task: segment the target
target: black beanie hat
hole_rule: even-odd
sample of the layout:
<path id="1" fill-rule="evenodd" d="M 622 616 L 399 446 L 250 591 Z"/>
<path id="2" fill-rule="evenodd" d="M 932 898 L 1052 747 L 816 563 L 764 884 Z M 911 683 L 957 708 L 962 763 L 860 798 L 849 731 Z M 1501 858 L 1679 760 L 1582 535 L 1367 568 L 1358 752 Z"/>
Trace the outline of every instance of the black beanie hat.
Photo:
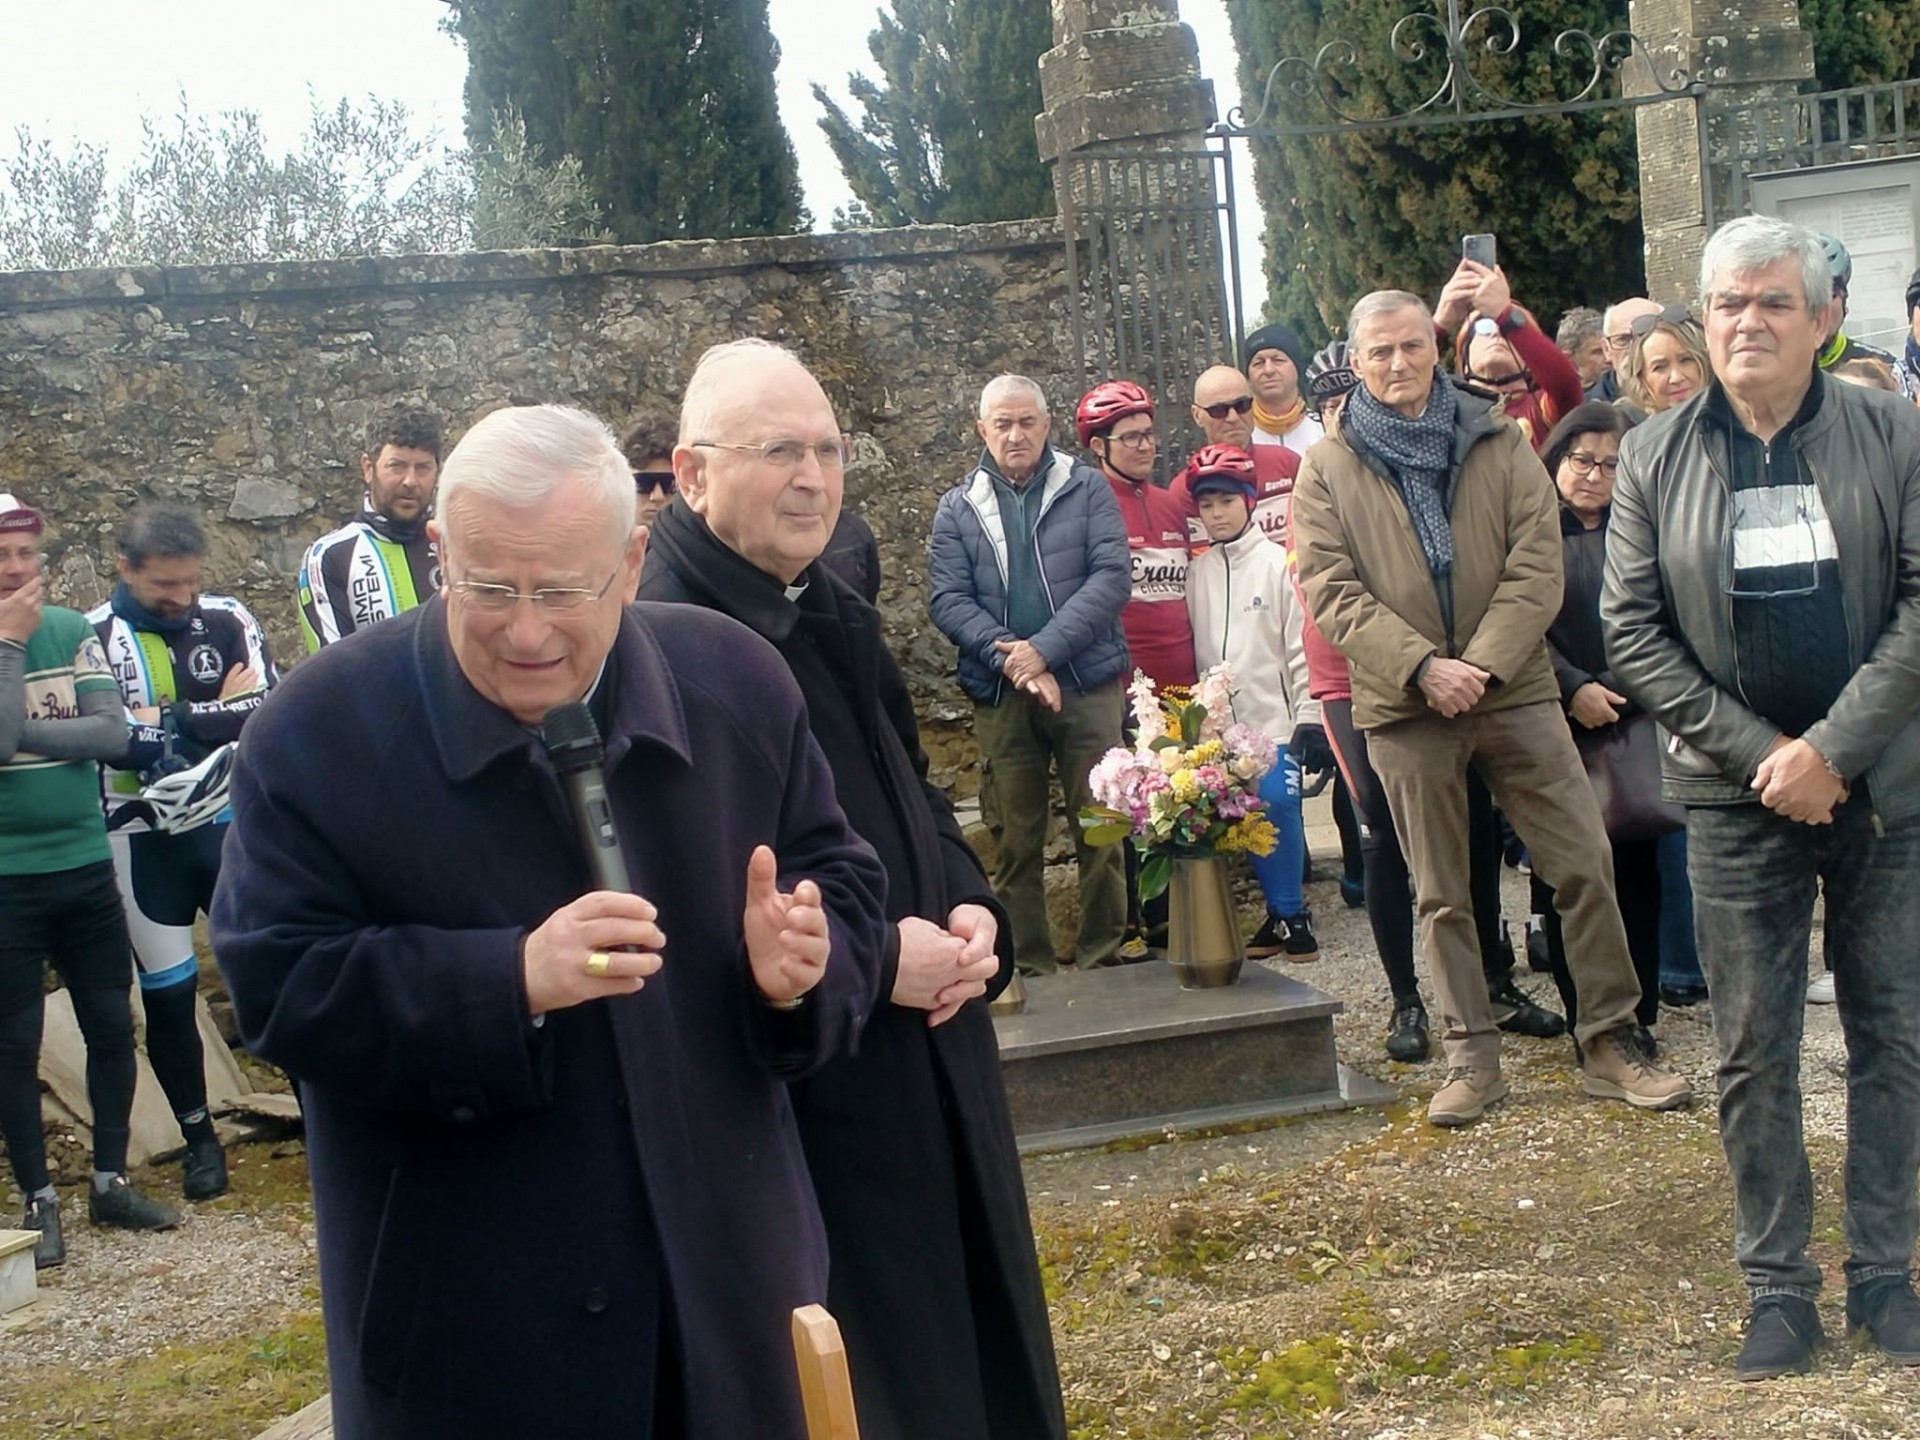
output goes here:
<path id="1" fill-rule="evenodd" d="M 1908 283 L 1905 293 L 1905 300 L 1909 321 L 1915 309 L 1920 307 L 1920 270 L 1916 270 Z"/>
<path id="2" fill-rule="evenodd" d="M 1303 381 L 1307 367 L 1307 354 L 1298 334 L 1284 324 L 1274 323 L 1259 328 L 1247 335 L 1242 343 L 1240 357 L 1242 370 L 1249 368 L 1253 357 L 1262 350 L 1277 349 L 1288 356 Z"/>

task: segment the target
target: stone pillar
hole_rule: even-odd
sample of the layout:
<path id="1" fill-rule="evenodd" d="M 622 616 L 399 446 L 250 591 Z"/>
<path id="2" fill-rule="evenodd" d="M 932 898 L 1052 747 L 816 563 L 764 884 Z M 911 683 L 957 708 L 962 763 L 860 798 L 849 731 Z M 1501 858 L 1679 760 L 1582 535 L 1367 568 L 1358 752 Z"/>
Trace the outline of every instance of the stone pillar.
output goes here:
<path id="1" fill-rule="evenodd" d="M 1217 117 L 1211 82 L 1202 77 L 1193 30 L 1179 20 L 1177 0 L 1052 0 L 1054 47 L 1039 59 L 1044 112 L 1034 121 L 1041 160 L 1055 166 L 1056 182 L 1063 180 L 1059 163 L 1072 153 L 1160 143 L 1173 148 L 1196 148 Z"/>
<path id="2" fill-rule="evenodd" d="M 1813 71 L 1812 38 L 1801 28 L 1798 0 L 1630 0 L 1630 26 L 1649 46 L 1652 62 L 1663 75 L 1675 69 L 1704 79 L 1714 88 L 1700 100 L 1687 97 L 1635 110 L 1648 294 L 1663 302 L 1694 302 L 1698 261 L 1709 231 L 1708 196 L 1719 196 L 1717 219 L 1724 222 L 1728 177 L 1711 173 L 1703 141 L 1734 122 L 1726 117 L 1730 108 L 1793 96 Z M 1637 60 L 1626 71 L 1627 93 L 1645 94 L 1654 91 L 1643 63 Z"/>
<path id="3" fill-rule="evenodd" d="M 1087 383 L 1107 378 L 1135 378 L 1159 398 L 1165 458 L 1176 461 L 1194 439 L 1181 428 L 1196 374 L 1232 354 L 1215 164 L 1205 137 L 1216 116 L 1212 84 L 1201 75 L 1195 35 L 1178 17 L 1177 0 L 1053 0 L 1054 46 L 1038 62 L 1045 110 L 1035 121 L 1039 153 L 1053 168 L 1075 290 L 1069 348 Z"/>

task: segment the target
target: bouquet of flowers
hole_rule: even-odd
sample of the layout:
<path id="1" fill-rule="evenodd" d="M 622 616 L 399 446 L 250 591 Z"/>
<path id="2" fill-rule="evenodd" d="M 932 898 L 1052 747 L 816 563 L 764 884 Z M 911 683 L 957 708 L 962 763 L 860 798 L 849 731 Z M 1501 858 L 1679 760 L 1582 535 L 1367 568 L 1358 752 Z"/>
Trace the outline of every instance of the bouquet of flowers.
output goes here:
<path id="1" fill-rule="evenodd" d="M 1089 844 L 1113 844 L 1130 837 L 1142 855 L 1140 892 L 1143 899 L 1159 895 L 1168 886 L 1173 860 L 1240 852 L 1266 856 L 1277 840 L 1256 786 L 1276 761 L 1276 740 L 1243 724 L 1231 723 L 1229 674 L 1223 665 L 1206 672 L 1192 689 L 1171 687 L 1163 694 L 1138 670 L 1129 691 L 1137 735 L 1133 748 L 1115 747 L 1091 771 L 1090 787 L 1099 804 L 1083 808 L 1078 821 Z"/>

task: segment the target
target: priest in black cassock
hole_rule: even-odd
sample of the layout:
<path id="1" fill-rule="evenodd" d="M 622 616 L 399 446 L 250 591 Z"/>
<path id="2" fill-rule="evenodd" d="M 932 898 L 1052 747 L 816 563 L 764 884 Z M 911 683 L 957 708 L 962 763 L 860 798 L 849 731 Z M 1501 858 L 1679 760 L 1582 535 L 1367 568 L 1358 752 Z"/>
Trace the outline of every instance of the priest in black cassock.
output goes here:
<path id="1" fill-rule="evenodd" d="M 742 622 L 776 647 L 797 680 L 851 827 L 878 852 L 888 876 L 887 916 L 895 924 L 877 1004 L 852 1055 L 789 1087 L 830 1243 L 829 1304 L 846 1338 L 859 1425 L 866 1440 L 1065 1440 L 1062 1402 L 1022 1179 L 987 1002 L 1012 978 L 1011 940 L 987 878 L 941 791 L 930 785 L 906 684 L 881 638 L 878 612 L 819 561 L 839 516 L 846 451 L 832 408 L 819 384 L 790 352 L 757 340 L 709 349 L 689 382 L 674 461 L 677 498 L 653 523 L 638 599 L 704 605 Z"/>

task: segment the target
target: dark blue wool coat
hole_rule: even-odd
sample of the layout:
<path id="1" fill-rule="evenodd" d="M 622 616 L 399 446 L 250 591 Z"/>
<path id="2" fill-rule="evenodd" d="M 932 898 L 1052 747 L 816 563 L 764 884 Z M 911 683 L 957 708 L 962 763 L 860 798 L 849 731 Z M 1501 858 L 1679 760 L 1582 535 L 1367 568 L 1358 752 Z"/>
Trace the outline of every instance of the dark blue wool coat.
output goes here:
<path id="1" fill-rule="evenodd" d="M 448 646 L 444 602 L 437 598 L 302 663 L 249 724 L 240 751 L 213 935 L 247 1045 L 295 1076 L 306 1113 L 337 1436 L 649 1436 L 658 1406 L 664 1432 L 704 1440 L 796 1440 L 805 1433 L 787 1334 L 793 1306 L 825 1297 L 826 1248 L 784 1086 L 849 1047 L 876 997 L 885 934 L 883 873 L 871 850 L 847 829 L 793 680 L 773 649 L 728 619 L 684 607 L 627 609 L 602 686 L 609 791 L 635 889 L 658 903 L 666 964 L 639 994 L 528 1018 L 517 952 L 525 933 L 591 886 L 559 783 L 534 736 L 470 687 Z M 814 877 L 827 904 L 834 948 L 823 980 L 796 1012 L 775 1012 L 756 998 L 741 938 L 747 856 L 760 842 L 779 855 L 782 889 Z"/>

